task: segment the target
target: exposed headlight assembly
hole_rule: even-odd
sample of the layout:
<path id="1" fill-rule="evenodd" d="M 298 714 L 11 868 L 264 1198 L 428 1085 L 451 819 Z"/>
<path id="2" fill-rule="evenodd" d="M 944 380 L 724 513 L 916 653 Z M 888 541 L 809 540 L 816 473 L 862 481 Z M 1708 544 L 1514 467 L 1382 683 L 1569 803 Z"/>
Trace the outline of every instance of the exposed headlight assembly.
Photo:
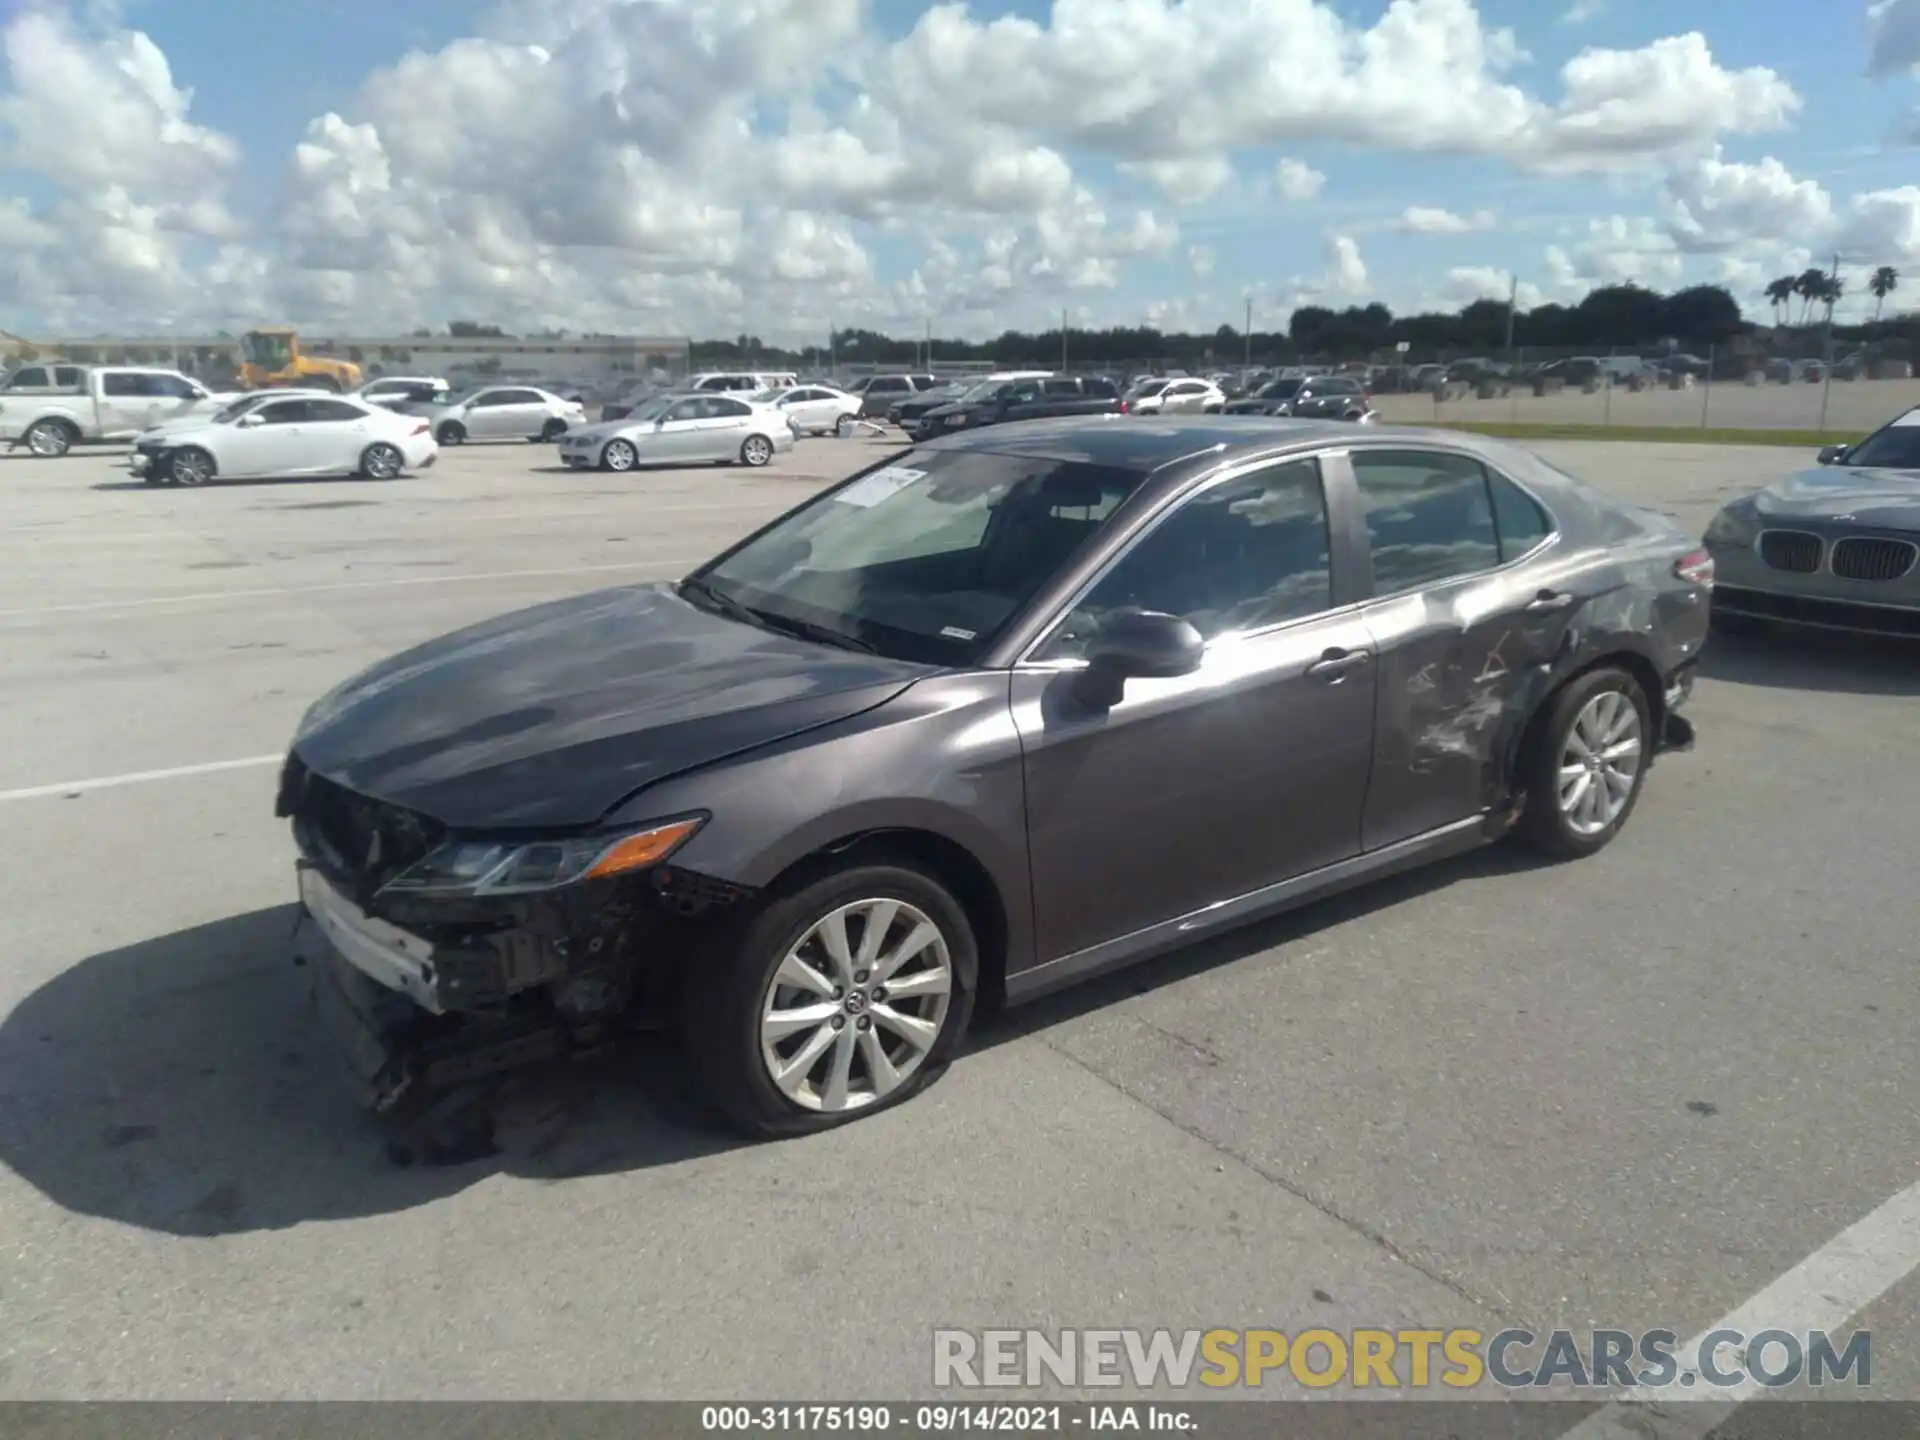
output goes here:
<path id="1" fill-rule="evenodd" d="M 447 842 L 385 885 L 383 893 L 472 897 L 485 897 L 537 893 L 579 882 L 638 871 L 662 863 L 705 823 L 704 815 L 653 824 L 639 830 L 529 842 L 462 840 Z"/>

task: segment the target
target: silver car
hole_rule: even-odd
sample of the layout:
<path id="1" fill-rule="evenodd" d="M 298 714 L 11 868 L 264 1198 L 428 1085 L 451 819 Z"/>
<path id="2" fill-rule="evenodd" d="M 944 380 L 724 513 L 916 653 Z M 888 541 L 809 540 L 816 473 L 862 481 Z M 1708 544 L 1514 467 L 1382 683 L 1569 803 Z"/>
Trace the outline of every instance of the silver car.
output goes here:
<path id="1" fill-rule="evenodd" d="M 1714 518 L 1703 537 L 1717 567 L 1711 617 L 1721 631 L 1749 630 L 1764 622 L 1820 629 L 1920 637 L 1920 407 L 1915 407 L 1855 445 L 1830 445 L 1819 451 L 1818 465 L 1727 503 Z"/>
<path id="2" fill-rule="evenodd" d="M 482 386 L 450 396 L 445 401 L 422 408 L 419 412 L 431 424 L 433 436 L 441 446 L 452 446 L 468 441 L 517 439 L 550 442 L 586 421 L 584 407 L 543 390 L 526 386 Z"/>
<path id="3" fill-rule="evenodd" d="M 559 442 L 559 456 L 571 468 L 627 471 L 641 465 L 674 465 L 735 461 L 753 467 L 765 466 L 775 454 L 791 450 L 795 442 L 794 429 L 785 413 L 726 394 L 668 394 L 646 402 L 625 418 L 569 431 Z"/>

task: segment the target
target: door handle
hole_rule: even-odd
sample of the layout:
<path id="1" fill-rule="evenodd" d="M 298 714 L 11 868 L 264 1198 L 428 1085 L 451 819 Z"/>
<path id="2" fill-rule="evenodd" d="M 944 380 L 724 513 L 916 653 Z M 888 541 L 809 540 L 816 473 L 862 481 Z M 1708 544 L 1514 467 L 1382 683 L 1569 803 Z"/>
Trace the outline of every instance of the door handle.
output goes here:
<path id="1" fill-rule="evenodd" d="M 1528 613 L 1539 614 L 1558 612 L 1575 604 L 1576 596 L 1570 592 L 1543 590 L 1524 607 Z"/>
<path id="2" fill-rule="evenodd" d="M 1310 665 L 1305 672 L 1309 677 L 1331 683 L 1337 683 L 1345 677 L 1347 673 L 1369 663 L 1369 653 L 1363 650 L 1346 650 L 1335 647 L 1325 652 L 1320 660 Z"/>

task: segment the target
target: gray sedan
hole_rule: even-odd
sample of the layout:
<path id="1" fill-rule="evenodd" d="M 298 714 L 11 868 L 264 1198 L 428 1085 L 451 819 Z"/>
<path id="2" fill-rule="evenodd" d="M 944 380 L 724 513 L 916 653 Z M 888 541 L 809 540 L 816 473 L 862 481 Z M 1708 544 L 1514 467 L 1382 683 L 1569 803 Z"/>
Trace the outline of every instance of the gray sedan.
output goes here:
<path id="1" fill-rule="evenodd" d="M 1920 637 L 1920 430 L 1920 407 L 1915 407 L 1856 445 L 1832 445 L 1819 452 L 1819 465 L 1727 504 L 1709 525 L 1704 540 L 1715 561 L 1717 580 L 1712 607 L 1714 622 L 1723 629 L 1749 628 L 1766 621 L 1833 630 Z"/>
<path id="2" fill-rule="evenodd" d="M 794 428 L 784 413 L 724 394 L 667 394 L 643 404 L 626 417 L 568 432 L 560 441 L 559 456 L 569 467 L 627 471 L 641 465 L 669 465 L 735 461 L 753 467 L 766 465 L 775 454 L 792 449 L 795 439 Z"/>
<path id="3" fill-rule="evenodd" d="M 439 403 L 418 407 L 415 411 L 429 422 L 435 439 L 442 447 L 483 440 L 528 440 L 551 441 L 585 421 L 585 410 L 580 404 L 531 386 L 485 386 L 455 394 Z"/>

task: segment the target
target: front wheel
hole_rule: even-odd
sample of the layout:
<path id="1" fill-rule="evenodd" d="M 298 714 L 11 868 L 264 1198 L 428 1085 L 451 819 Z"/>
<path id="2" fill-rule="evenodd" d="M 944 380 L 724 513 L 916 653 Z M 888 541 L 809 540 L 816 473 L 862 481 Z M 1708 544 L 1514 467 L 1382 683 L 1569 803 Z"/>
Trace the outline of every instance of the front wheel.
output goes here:
<path id="1" fill-rule="evenodd" d="M 1604 848 L 1627 822 L 1642 788 L 1653 742 L 1649 703 L 1638 681 L 1627 671 L 1606 665 L 1578 676 L 1551 697 L 1523 756 L 1521 782 L 1526 801 L 1517 834 L 1534 849 L 1558 858 L 1580 858 Z"/>
<path id="2" fill-rule="evenodd" d="M 35 423 L 26 432 L 24 438 L 27 447 L 32 454 L 41 458 L 57 458 L 65 456 L 72 447 L 76 436 L 74 428 L 66 422 L 58 420 L 43 420 Z"/>
<path id="3" fill-rule="evenodd" d="M 763 435 L 755 434 L 747 437 L 741 446 L 740 457 L 741 462 L 750 467 L 762 467 L 768 464 L 772 458 L 774 451 L 773 443 Z"/>
<path id="4" fill-rule="evenodd" d="M 211 479 L 215 472 L 214 460 L 208 452 L 197 447 L 188 447 L 174 453 L 169 459 L 167 468 L 170 479 L 176 484 L 184 486 L 199 486 Z"/>
<path id="5" fill-rule="evenodd" d="M 457 422 L 450 421 L 441 425 L 435 433 L 435 439 L 440 446 L 445 447 L 459 445 L 466 440 L 465 428 Z"/>
<path id="6" fill-rule="evenodd" d="M 938 1078 L 963 1036 L 972 1010 L 978 961 L 975 938 L 964 910 L 945 887 L 918 869 L 886 864 L 852 864 L 795 887 L 727 936 L 726 951 L 705 957 L 690 974 L 687 1034 L 691 1061 L 713 1102 L 741 1129 L 758 1136 L 790 1135 L 825 1129 L 908 1099 Z"/>
<path id="7" fill-rule="evenodd" d="M 395 446 L 382 442 L 369 446 L 361 457 L 360 470 L 363 477 L 374 480 L 390 480 L 396 478 L 404 467 L 404 457 Z"/>
<path id="8" fill-rule="evenodd" d="M 616 439 L 611 441 L 604 447 L 601 460 L 603 467 L 609 471 L 624 472 L 633 469 L 637 461 L 637 451 L 631 443 L 625 440 Z"/>

